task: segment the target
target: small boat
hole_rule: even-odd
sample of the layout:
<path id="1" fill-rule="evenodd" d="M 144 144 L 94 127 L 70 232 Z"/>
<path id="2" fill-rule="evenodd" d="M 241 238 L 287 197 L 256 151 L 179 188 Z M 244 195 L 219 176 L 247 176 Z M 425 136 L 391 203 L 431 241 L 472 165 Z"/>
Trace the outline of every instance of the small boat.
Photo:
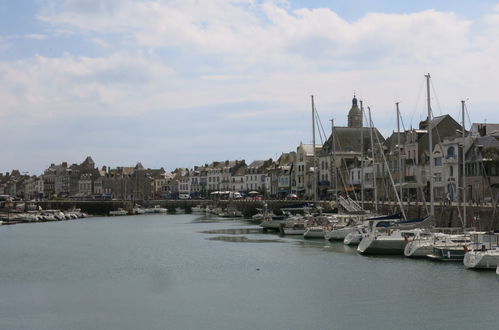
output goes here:
<path id="1" fill-rule="evenodd" d="M 165 208 L 160 207 L 160 205 L 155 205 L 152 209 L 154 214 L 155 213 L 160 213 L 162 214 L 167 213 L 167 209 Z"/>
<path id="2" fill-rule="evenodd" d="M 284 215 L 276 216 L 277 215 L 272 216 L 268 215 L 269 216 L 264 217 L 263 221 L 260 223 L 260 227 L 261 227 L 265 230 L 269 229 L 274 230 L 279 230 L 280 228 L 281 223 L 283 223 L 290 216 L 287 214 L 282 214 Z"/>
<path id="3" fill-rule="evenodd" d="M 109 215 L 112 216 L 123 216 L 128 214 L 129 213 L 125 210 L 121 208 L 119 208 L 116 210 L 109 211 Z"/>
<path id="4" fill-rule="evenodd" d="M 472 242 L 470 250 L 465 253 L 463 263 L 466 268 L 473 269 L 493 269 L 499 267 L 499 238 L 498 234 L 493 233 L 491 234 L 473 234 L 471 237 Z"/>
<path id="5" fill-rule="evenodd" d="M 204 214 L 206 211 L 207 210 L 200 205 L 196 205 L 198 206 L 191 207 L 191 213 L 198 214 Z"/>
<path id="6" fill-rule="evenodd" d="M 144 214 L 146 213 L 146 209 L 142 208 L 140 205 L 136 205 L 132 210 L 132 214 L 134 214 L 139 215 Z"/>
<path id="7" fill-rule="evenodd" d="M 470 249 L 471 241 L 470 237 L 470 233 L 463 233 L 465 234 L 448 235 L 437 240 L 433 243 L 432 248 L 432 252 L 426 256 L 435 260 L 446 261 L 463 261 L 465 253 Z"/>
<path id="8" fill-rule="evenodd" d="M 325 231 L 324 227 L 322 226 L 310 226 L 309 228 L 308 226 L 303 234 L 304 238 L 317 238 L 324 239 Z"/>
<path id="9" fill-rule="evenodd" d="M 358 227 L 355 231 L 351 232 L 347 235 L 343 241 L 344 245 L 358 245 L 361 241 L 363 236 L 366 232 L 366 227 L 364 226 L 358 226 Z"/>
<path id="10" fill-rule="evenodd" d="M 294 220 L 289 220 L 282 223 L 281 224 L 280 229 L 280 233 L 283 235 L 304 235 L 304 234 L 306 230 L 305 223 L 302 219 L 302 221 L 298 220 L 292 221 Z"/>

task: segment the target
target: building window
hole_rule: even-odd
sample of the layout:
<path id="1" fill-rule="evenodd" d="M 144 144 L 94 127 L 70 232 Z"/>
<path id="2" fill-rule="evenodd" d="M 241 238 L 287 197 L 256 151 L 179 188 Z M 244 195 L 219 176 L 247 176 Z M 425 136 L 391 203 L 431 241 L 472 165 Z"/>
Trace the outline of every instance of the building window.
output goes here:
<path id="1" fill-rule="evenodd" d="M 450 172 L 449 172 L 451 177 L 455 174 L 453 173 L 454 171 L 454 167 L 452 166 L 450 166 Z"/>
<path id="2" fill-rule="evenodd" d="M 448 148 L 447 151 L 447 158 L 454 158 L 455 156 L 455 148 L 452 146 Z"/>

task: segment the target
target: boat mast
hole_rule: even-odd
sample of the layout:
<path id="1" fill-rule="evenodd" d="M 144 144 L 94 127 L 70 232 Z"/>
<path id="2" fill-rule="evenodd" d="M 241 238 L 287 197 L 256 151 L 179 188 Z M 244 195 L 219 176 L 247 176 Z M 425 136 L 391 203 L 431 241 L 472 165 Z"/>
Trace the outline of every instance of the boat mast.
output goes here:
<path id="1" fill-rule="evenodd" d="M 331 163 L 332 171 L 332 182 L 334 179 L 334 189 L 333 191 L 335 200 L 336 200 L 337 194 L 337 179 L 336 162 L 335 160 L 336 156 L 335 139 L 336 141 L 335 134 L 334 123 L 334 119 L 335 118 L 331 119 L 332 127 L 331 139 L 332 147 L 332 159 Z"/>
<path id="2" fill-rule="evenodd" d="M 361 205 L 363 210 L 364 208 L 364 197 L 365 199 L 364 192 L 364 134 L 363 125 L 361 125 Z M 360 100 L 360 105 L 361 115 L 362 121 L 364 117 L 363 101 L 361 100 Z"/>
<path id="3" fill-rule="evenodd" d="M 428 115 L 427 119 L 428 123 L 427 127 L 428 131 L 429 155 L 429 178 L 430 200 L 430 216 L 434 216 L 434 202 L 433 179 L 433 156 L 432 125 L 432 114 L 430 98 L 430 74 L 425 75 L 427 84 L 427 107 Z"/>
<path id="4" fill-rule="evenodd" d="M 398 155 L 398 160 L 399 180 L 399 195 L 401 200 L 403 200 L 403 192 L 402 188 L 403 178 L 402 168 L 401 153 L 401 149 L 400 128 L 400 117 L 399 102 L 396 102 L 397 120 L 397 135 Z"/>
<path id="5" fill-rule="evenodd" d="M 462 188 L 463 194 L 462 192 L 463 210 L 463 233 L 466 228 L 466 175 L 465 170 L 466 172 L 465 163 L 465 101 L 463 100 L 461 101 L 462 109 Z"/>
<path id="6" fill-rule="evenodd" d="M 378 211 L 378 199 L 377 192 L 376 177 L 375 156 L 374 144 L 373 131 L 373 125 L 371 117 L 371 111 L 369 105 L 368 108 L 369 123 L 370 129 L 371 148 L 372 160 L 373 176 L 373 180 L 374 200 L 374 204 L 376 212 Z"/>
<path id="7" fill-rule="evenodd" d="M 312 109 L 312 129 L 313 137 L 312 135 L 313 153 L 313 185 L 312 183 L 313 191 L 313 201 L 316 202 L 317 200 L 317 188 L 316 183 L 317 183 L 316 162 L 315 139 L 315 112 L 314 97 L 315 96 L 311 95 Z"/>

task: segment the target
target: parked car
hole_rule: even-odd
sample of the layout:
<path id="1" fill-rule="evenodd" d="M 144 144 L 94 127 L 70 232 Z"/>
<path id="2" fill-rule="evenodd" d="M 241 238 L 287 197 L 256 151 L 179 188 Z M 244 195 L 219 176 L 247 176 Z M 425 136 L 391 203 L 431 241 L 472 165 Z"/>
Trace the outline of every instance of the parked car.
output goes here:
<path id="1" fill-rule="evenodd" d="M 191 196 L 188 194 L 179 194 L 179 199 L 184 199 L 182 200 L 191 199 Z"/>
<path id="2" fill-rule="evenodd" d="M 286 199 L 290 200 L 294 200 L 298 199 L 298 196 L 295 194 L 290 193 L 290 195 L 289 193 L 286 197 Z"/>

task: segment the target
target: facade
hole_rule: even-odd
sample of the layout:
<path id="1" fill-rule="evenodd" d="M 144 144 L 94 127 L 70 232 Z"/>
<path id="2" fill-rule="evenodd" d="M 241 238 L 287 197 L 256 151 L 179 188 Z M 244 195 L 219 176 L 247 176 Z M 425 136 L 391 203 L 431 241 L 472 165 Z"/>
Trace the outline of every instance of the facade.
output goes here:
<path id="1" fill-rule="evenodd" d="M 267 190 L 267 185 L 268 171 L 272 163 L 272 159 L 267 160 L 258 160 L 254 161 L 247 166 L 245 176 L 245 186 L 243 190 L 250 191 L 257 191 L 263 194 L 265 194 Z"/>

